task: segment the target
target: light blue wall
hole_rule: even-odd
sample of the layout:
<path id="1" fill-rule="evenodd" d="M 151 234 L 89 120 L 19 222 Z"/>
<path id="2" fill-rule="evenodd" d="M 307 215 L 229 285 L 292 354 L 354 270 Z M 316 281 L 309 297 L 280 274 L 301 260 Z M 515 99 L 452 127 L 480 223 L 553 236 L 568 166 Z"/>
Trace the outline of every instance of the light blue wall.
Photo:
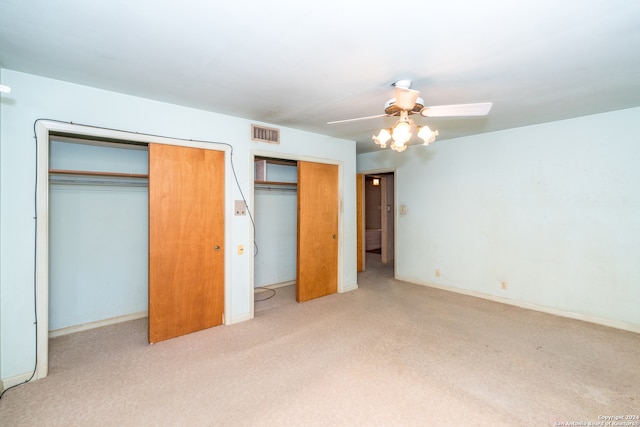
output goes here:
<path id="1" fill-rule="evenodd" d="M 297 218 L 297 192 L 279 188 L 268 189 L 256 188 L 254 201 L 255 209 L 256 236 L 257 254 L 255 258 L 255 271 L 254 286 L 257 287 L 294 281 L 296 277 Z"/>
<path id="2" fill-rule="evenodd" d="M 343 216 L 339 283 L 345 288 L 357 287 L 355 248 L 355 146 L 353 142 L 281 127 L 281 144 L 277 146 L 249 141 L 251 121 L 40 77 L 0 68 L 1 82 L 12 87 L 11 94 L 1 96 L 2 108 L 0 139 L 0 292 L 1 362 L 0 373 L 3 379 L 32 372 L 35 356 L 33 278 L 34 260 L 34 201 L 36 149 L 33 128 L 35 119 L 44 118 L 177 138 L 226 142 L 233 146 L 233 160 L 239 184 L 247 198 L 253 175 L 252 150 L 264 150 L 275 153 L 286 153 L 320 161 L 338 162 L 341 166 L 341 196 Z M 249 319 L 253 295 L 251 251 L 239 255 L 232 249 L 231 266 L 226 274 L 231 283 L 231 307 L 224 317 L 232 322 Z M 228 206 L 226 219 L 231 222 L 231 235 L 226 244 L 229 249 L 242 245 L 246 248 L 252 247 L 252 231 L 248 216 L 233 216 L 233 206 Z M 226 180 L 232 182 L 232 200 L 242 199 L 231 171 L 226 170 Z"/>
<path id="3" fill-rule="evenodd" d="M 399 278 L 412 282 L 462 290 L 562 312 L 572 316 L 638 330 L 640 326 L 640 187 L 640 107 L 597 115 L 463 138 L 433 142 L 428 148 L 415 146 L 402 153 L 382 151 L 357 156 L 357 169 L 363 171 L 396 167 L 397 206 L 406 205 L 407 214 L 397 216 L 397 238 L 396 271 Z M 507 281 L 507 290 L 501 290 L 501 281 Z M 441 276 L 436 278 L 435 269 L 440 269 Z"/>
<path id="4" fill-rule="evenodd" d="M 274 182 L 288 182 L 297 183 L 297 167 L 293 166 L 270 163 L 266 167 L 266 180 Z"/>
<path id="5" fill-rule="evenodd" d="M 142 174 L 148 174 L 148 148 L 134 145 L 129 148 L 119 148 L 115 146 L 92 145 L 90 141 L 69 142 L 72 140 L 52 136 L 50 141 L 49 164 L 50 169 L 64 169 L 89 171 Z M 119 144 L 123 147 L 127 147 L 127 144 Z"/>
<path id="6" fill-rule="evenodd" d="M 49 210 L 50 237 L 49 248 L 49 331 L 110 318 L 148 311 L 148 189 L 116 186 L 53 185 L 50 191 Z"/>

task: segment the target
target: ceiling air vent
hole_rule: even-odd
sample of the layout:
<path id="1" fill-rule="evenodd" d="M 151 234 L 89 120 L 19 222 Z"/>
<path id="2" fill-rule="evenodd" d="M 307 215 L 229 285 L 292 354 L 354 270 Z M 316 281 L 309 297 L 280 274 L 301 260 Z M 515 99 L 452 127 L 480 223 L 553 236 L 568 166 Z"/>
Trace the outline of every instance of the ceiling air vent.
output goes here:
<path id="1" fill-rule="evenodd" d="M 251 127 L 251 136 L 253 141 L 257 141 L 275 144 L 280 144 L 280 129 L 269 128 L 252 124 Z"/>

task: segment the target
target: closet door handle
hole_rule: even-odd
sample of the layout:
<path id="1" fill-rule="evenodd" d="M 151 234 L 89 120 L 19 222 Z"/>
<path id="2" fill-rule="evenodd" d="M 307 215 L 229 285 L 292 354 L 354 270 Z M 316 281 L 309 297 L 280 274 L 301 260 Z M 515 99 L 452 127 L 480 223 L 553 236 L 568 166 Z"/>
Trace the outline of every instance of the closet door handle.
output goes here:
<path id="1" fill-rule="evenodd" d="M 215 251 L 219 251 L 220 250 L 220 246 L 218 245 L 217 244 L 214 248 Z"/>
<path id="2" fill-rule="evenodd" d="M 336 234 L 333 234 L 332 238 L 335 239 L 336 239 L 337 235 L 336 237 Z"/>

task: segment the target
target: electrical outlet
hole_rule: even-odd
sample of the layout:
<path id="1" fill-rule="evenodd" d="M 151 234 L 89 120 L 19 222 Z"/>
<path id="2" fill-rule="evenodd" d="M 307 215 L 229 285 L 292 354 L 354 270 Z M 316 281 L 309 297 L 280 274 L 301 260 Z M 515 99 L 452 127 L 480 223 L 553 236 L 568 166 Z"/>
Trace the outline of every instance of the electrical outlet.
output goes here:
<path id="1" fill-rule="evenodd" d="M 439 269 L 436 269 L 435 272 L 435 277 L 440 277 L 441 275 L 441 273 Z"/>
<path id="2" fill-rule="evenodd" d="M 507 283 L 508 282 L 504 280 L 502 281 L 501 282 L 501 289 L 506 290 L 507 290 L 508 286 Z"/>
<path id="3" fill-rule="evenodd" d="M 242 245 L 238 245 L 238 255 L 243 255 L 244 253 L 244 246 Z"/>
<path id="4" fill-rule="evenodd" d="M 237 216 L 241 216 L 246 215 L 246 204 L 244 200 L 236 200 L 235 203 L 235 215 Z"/>

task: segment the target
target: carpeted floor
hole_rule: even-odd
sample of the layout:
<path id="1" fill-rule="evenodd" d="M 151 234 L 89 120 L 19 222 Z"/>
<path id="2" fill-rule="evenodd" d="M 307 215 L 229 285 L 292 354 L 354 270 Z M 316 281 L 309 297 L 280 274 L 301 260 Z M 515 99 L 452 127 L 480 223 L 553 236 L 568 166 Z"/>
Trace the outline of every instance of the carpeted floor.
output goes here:
<path id="1" fill-rule="evenodd" d="M 50 376 L 8 391 L 0 402 L 0 426 L 502 426 L 557 426 L 567 422 L 583 423 L 603 421 L 599 417 L 640 414 L 640 335 L 393 280 L 391 269 L 380 264 L 376 255 L 368 254 L 368 271 L 359 275 L 359 290 L 297 304 L 293 287 L 277 289 L 275 297 L 255 304 L 255 319 L 240 324 L 214 328 L 150 346 L 146 341 L 146 318 L 52 339 L 50 345 Z"/>

